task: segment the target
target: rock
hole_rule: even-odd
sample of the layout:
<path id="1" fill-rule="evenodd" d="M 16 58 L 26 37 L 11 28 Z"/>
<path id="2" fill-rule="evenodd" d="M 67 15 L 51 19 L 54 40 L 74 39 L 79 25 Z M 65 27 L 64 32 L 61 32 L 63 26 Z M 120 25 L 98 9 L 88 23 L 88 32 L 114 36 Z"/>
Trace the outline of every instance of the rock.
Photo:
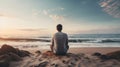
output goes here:
<path id="1" fill-rule="evenodd" d="M 22 60 L 21 57 L 14 53 L 11 52 L 7 54 L 10 56 L 12 62 L 13 61 L 18 61 Z"/>
<path id="2" fill-rule="evenodd" d="M 55 67 L 58 67 L 60 65 L 56 64 L 55 63 Z"/>
<path id="3" fill-rule="evenodd" d="M 68 64 L 68 67 L 75 67 L 75 65 Z"/>
<path id="4" fill-rule="evenodd" d="M 5 44 L 1 47 L 0 51 L 0 55 L 5 54 L 11 52 L 16 53 L 17 55 L 17 53 L 16 49 L 11 46 Z"/>
<path id="5" fill-rule="evenodd" d="M 37 66 L 40 67 L 46 67 L 48 63 L 47 61 L 41 63 Z"/>
<path id="6" fill-rule="evenodd" d="M 5 60 L 0 60 L 0 67 L 9 67 L 9 62 Z"/>
<path id="7" fill-rule="evenodd" d="M 8 45 L 5 44 L 1 47 L 0 51 L 0 55 L 6 54 L 9 53 L 13 53 L 21 57 L 29 56 L 30 52 L 24 50 L 20 50 Z"/>
<path id="8" fill-rule="evenodd" d="M 9 63 L 12 61 L 17 61 L 21 60 L 21 57 L 20 57 L 14 53 L 10 52 L 9 53 L 1 55 L 0 56 L 0 67 L 9 67 Z"/>
<path id="9" fill-rule="evenodd" d="M 75 62 L 76 61 L 80 60 L 83 55 L 84 57 L 84 54 L 80 53 L 82 54 L 76 54 L 68 53 L 66 56 L 69 58 L 74 58 Z"/>
<path id="10" fill-rule="evenodd" d="M 0 52 L 0 67 L 9 67 L 9 63 L 12 61 L 18 61 L 22 60 L 21 57 L 29 56 L 30 54 L 30 52 L 24 50 L 20 50 L 8 45 L 5 44 L 1 47 Z"/>
<path id="11" fill-rule="evenodd" d="M 60 65 L 53 63 L 55 64 L 51 64 L 51 67 L 58 67 Z"/>
<path id="12" fill-rule="evenodd" d="M 38 54 L 35 56 L 39 56 L 41 53 L 42 52 L 38 50 L 34 53 Z"/>
<path id="13" fill-rule="evenodd" d="M 5 54 L 6 55 L 1 55 L 0 58 L 0 67 L 9 67 L 10 62 L 11 58 L 10 59 L 9 55 Z"/>
<path id="14" fill-rule="evenodd" d="M 41 54 L 41 51 L 38 50 L 34 53 Z"/>
<path id="15" fill-rule="evenodd" d="M 67 53 L 66 56 L 69 57 L 79 57 L 79 55 L 70 53 Z"/>
<path id="16" fill-rule="evenodd" d="M 98 52 L 91 54 L 94 56 L 101 56 L 102 54 Z"/>
<path id="17" fill-rule="evenodd" d="M 106 55 L 102 55 L 99 57 L 103 60 L 107 60 L 112 59 L 108 56 Z"/>
<path id="18" fill-rule="evenodd" d="M 65 64 L 67 64 L 67 62 L 65 60 L 61 61 Z"/>
<path id="19" fill-rule="evenodd" d="M 30 52 L 24 50 L 20 50 L 18 54 L 20 57 L 30 56 Z"/>
<path id="20" fill-rule="evenodd" d="M 76 55 L 80 56 L 78 57 L 80 58 L 85 56 L 85 54 L 84 53 L 80 53 Z"/>
<path id="21" fill-rule="evenodd" d="M 66 55 L 67 57 L 71 57 L 72 53 L 67 53 Z"/>
<path id="22" fill-rule="evenodd" d="M 120 51 L 115 51 L 113 52 L 107 53 L 106 55 L 113 59 L 115 59 L 120 60 Z"/>
<path id="23" fill-rule="evenodd" d="M 101 53 L 97 52 L 92 54 L 94 56 L 96 56 L 103 60 L 107 60 L 112 59 L 110 57 L 106 55 L 102 55 Z"/>

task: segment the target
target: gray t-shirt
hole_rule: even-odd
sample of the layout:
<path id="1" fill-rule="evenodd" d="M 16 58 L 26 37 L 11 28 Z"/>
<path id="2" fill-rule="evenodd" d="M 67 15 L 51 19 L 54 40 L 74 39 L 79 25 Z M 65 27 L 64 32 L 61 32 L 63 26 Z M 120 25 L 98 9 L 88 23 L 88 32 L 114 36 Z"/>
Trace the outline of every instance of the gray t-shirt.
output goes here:
<path id="1" fill-rule="evenodd" d="M 55 33 L 52 39 L 52 44 L 54 45 L 53 49 L 54 53 L 66 53 L 67 52 L 68 38 L 67 34 L 62 32 L 59 32 Z"/>

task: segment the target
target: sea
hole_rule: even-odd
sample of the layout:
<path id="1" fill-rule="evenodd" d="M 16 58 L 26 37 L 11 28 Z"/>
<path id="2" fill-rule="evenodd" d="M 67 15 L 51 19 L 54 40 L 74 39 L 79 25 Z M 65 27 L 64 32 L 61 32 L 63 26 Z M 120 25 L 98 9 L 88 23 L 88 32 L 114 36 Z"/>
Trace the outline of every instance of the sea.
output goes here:
<path id="1" fill-rule="evenodd" d="M 72 48 L 87 47 L 120 47 L 120 34 L 68 34 L 69 39 L 69 43 L 68 43 L 71 49 Z M 51 42 L 52 36 L 37 36 L 39 37 L 20 38 L 0 38 L 0 48 L 3 44 L 7 44 L 13 46 L 17 48 L 24 49 L 38 49 L 36 48 L 43 49 L 50 49 Z"/>

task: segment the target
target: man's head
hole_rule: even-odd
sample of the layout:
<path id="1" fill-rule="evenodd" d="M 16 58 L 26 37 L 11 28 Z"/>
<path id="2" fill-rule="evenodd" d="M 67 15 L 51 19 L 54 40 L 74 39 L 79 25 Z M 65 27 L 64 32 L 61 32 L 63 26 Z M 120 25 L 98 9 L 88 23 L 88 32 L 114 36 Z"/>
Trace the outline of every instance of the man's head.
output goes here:
<path id="1" fill-rule="evenodd" d="M 62 25 L 60 24 L 59 23 L 56 27 L 59 32 L 63 31 L 62 30 Z"/>

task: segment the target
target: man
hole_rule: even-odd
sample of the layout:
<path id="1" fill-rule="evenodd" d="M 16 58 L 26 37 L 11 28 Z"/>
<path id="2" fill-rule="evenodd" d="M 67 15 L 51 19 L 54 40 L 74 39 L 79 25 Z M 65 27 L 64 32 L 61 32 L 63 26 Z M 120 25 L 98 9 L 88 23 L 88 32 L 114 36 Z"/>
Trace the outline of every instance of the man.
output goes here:
<path id="1" fill-rule="evenodd" d="M 58 32 L 54 34 L 54 35 L 52 39 L 52 43 L 51 48 L 52 52 L 58 55 L 65 55 L 66 54 L 68 49 L 69 49 L 68 42 L 68 38 L 67 34 L 62 32 L 62 25 L 60 24 L 59 23 L 56 27 Z"/>

